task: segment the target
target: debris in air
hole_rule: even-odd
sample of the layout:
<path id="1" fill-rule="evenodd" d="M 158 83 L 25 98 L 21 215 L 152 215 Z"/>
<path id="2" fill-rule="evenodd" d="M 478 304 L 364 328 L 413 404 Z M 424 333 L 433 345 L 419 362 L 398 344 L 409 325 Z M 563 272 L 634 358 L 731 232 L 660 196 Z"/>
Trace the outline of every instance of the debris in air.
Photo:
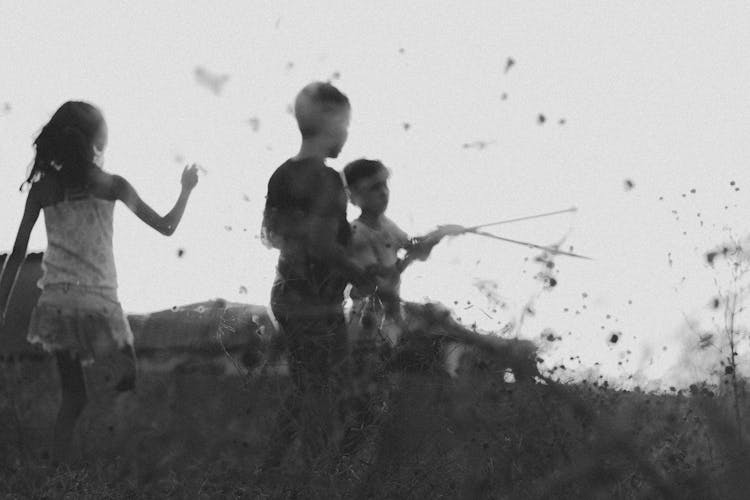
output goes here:
<path id="1" fill-rule="evenodd" d="M 255 117 L 250 117 L 247 121 L 253 131 L 254 132 L 258 132 L 260 127 L 260 122 L 259 118 Z"/>
<path id="2" fill-rule="evenodd" d="M 478 140 L 480 141 L 475 141 L 468 143 L 464 143 L 462 146 L 463 149 L 472 149 L 483 150 L 490 145 L 495 143 L 492 141 L 484 141 Z"/>
<path id="3" fill-rule="evenodd" d="M 216 95 L 220 95 L 223 89 L 230 77 L 228 74 L 222 74 L 214 73 L 201 66 L 196 67 L 194 72 L 196 80 L 199 84 L 209 89 Z"/>

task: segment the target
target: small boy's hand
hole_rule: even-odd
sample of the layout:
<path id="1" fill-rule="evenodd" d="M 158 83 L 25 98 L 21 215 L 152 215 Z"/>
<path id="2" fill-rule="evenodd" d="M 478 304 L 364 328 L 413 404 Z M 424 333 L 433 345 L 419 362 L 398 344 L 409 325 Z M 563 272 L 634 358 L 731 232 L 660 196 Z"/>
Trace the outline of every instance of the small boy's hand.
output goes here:
<path id="1" fill-rule="evenodd" d="M 415 260 L 419 260 L 423 261 L 427 259 L 435 245 L 440 241 L 440 237 L 435 237 L 431 234 L 423 238 L 416 239 L 409 249 L 408 249 L 406 259 L 410 261 Z"/>
<path id="2" fill-rule="evenodd" d="M 199 166 L 195 164 L 189 165 L 191 166 L 186 166 L 182 173 L 181 182 L 183 189 L 190 191 L 197 185 L 198 181 L 198 172 Z"/>

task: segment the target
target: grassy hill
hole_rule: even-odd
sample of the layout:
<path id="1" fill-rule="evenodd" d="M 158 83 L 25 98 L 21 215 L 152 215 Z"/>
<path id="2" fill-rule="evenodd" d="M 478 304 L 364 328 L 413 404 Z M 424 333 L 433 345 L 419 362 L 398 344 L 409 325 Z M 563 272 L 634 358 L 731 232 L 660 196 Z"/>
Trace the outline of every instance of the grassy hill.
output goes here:
<path id="1" fill-rule="evenodd" d="M 716 396 L 704 386 L 667 395 L 619 391 L 606 385 L 506 383 L 502 372 L 489 368 L 465 372 L 455 380 L 438 373 L 401 373 L 384 384 L 391 394 L 380 401 L 376 422 L 366 429 L 367 440 L 356 455 L 343 459 L 332 449 L 310 468 L 303 463 L 294 448 L 282 470 L 254 476 L 288 380 L 278 376 L 229 376 L 222 370 L 203 369 L 227 353 L 249 367 L 258 360 L 252 357 L 268 347 L 271 325 L 264 308 L 216 300 L 130 317 L 141 362 L 169 365 L 169 369 L 142 372 L 136 393 L 117 397 L 99 392 L 82 416 L 75 440 L 75 461 L 68 466 L 53 467 L 47 453 L 60 396 L 54 362 L 22 341 L 39 271 L 31 258 L 22 278 L 13 313 L 11 326 L 0 337 L 0 498 L 370 498 L 374 499 L 423 498 L 509 499 L 540 498 L 647 498 L 704 499 L 747 498 L 750 484 L 749 406 L 743 397 L 740 423 L 729 398 Z"/>
<path id="2" fill-rule="evenodd" d="M 729 402 L 696 387 L 691 394 L 655 395 L 584 385 L 505 384 L 500 376 L 474 374 L 455 380 L 424 374 L 403 375 L 373 427 L 368 428 L 368 441 L 356 456 L 340 461 L 333 452 L 308 469 L 293 451 L 283 469 L 272 474 L 253 476 L 287 382 L 283 377 L 247 378 L 192 372 L 143 375 L 134 396 L 94 404 L 85 412 L 76 439 L 77 460 L 70 468 L 50 466 L 45 454 L 59 398 L 54 367 L 49 361 L 29 361 L 3 365 L 0 395 L 0 494 L 4 498 L 477 498 L 687 498 L 704 499 L 745 498 L 750 484 L 750 449 L 746 432 L 740 436 Z"/>

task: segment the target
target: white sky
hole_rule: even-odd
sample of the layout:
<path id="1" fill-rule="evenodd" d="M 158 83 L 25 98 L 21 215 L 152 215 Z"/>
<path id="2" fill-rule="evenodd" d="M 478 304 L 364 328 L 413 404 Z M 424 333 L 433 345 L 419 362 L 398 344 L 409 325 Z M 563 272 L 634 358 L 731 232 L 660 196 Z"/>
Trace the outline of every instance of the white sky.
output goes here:
<path id="1" fill-rule="evenodd" d="M 267 179 L 277 166 L 296 152 L 300 141 L 291 116 L 284 111 L 302 85 L 340 72 L 337 84 L 351 99 L 354 113 L 349 142 L 333 168 L 362 156 L 382 159 L 392 170 L 390 217 L 415 236 L 445 222 L 471 224 L 577 206 L 578 214 L 508 226 L 496 233 L 549 245 L 570 232 L 565 244 L 597 259 L 591 262 L 557 258 L 559 285 L 536 301 L 537 316 L 526 322 L 521 335 L 535 339 L 548 326 L 566 339 L 546 348 L 581 355 L 584 365 L 603 362 L 610 373 L 638 373 L 639 380 L 685 381 L 683 348 L 694 340 L 684 329 L 684 317 L 702 316 L 715 287 L 700 257 L 705 249 L 722 241 L 724 224 L 740 235 L 750 232 L 745 186 L 750 187 L 748 125 L 750 121 L 750 61 L 742 49 L 750 45 L 750 5 L 745 2 L 440 2 L 282 2 L 41 2 L 1 0 L 0 17 L 0 248 L 11 248 L 25 199 L 17 190 L 32 156 L 31 141 L 58 106 L 68 99 L 86 99 L 103 109 L 111 132 L 105 168 L 125 176 L 158 211 L 167 212 L 179 192 L 180 158 L 201 163 L 208 171 L 194 193 L 178 232 L 170 240 L 149 229 L 121 206 L 116 213 L 115 244 L 121 299 L 127 310 L 146 311 L 217 297 L 266 304 L 277 256 L 257 241 Z M 539 267 L 523 260 L 536 252 L 468 235 L 437 248 L 430 262 L 417 265 L 403 277 L 406 298 L 462 301 L 457 314 L 489 330 L 514 317 L 540 286 L 533 278 Z M 485 306 L 473 283 L 477 278 L 495 280 L 510 308 L 491 320 L 464 302 Z M 196 66 L 231 76 L 219 97 L 195 81 Z M 45 248 L 42 221 L 33 234 L 30 250 Z M 461 147 L 476 140 L 495 141 L 483 151 Z M 606 342 L 613 330 L 624 333 L 615 347 Z M 256 133 L 247 122 L 253 116 L 261 121 Z M 632 192 L 622 189 L 625 178 L 635 181 Z M 629 360 L 621 371 L 612 368 L 619 359 Z M 503 73 L 509 55 L 517 64 Z M 548 118 L 543 126 L 536 124 L 539 112 Z"/>

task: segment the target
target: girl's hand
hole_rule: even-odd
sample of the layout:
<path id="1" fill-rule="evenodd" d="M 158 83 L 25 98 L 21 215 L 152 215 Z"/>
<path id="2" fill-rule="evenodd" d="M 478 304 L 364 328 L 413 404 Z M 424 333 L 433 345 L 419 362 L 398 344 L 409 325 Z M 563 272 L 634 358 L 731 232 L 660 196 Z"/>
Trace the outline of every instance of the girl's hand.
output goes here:
<path id="1" fill-rule="evenodd" d="M 186 166 L 182 174 L 181 183 L 184 190 L 190 191 L 197 185 L 198 181 L 198 170 L 201 168 L 197 165 L 193 164 L 189 166 Z"/>

